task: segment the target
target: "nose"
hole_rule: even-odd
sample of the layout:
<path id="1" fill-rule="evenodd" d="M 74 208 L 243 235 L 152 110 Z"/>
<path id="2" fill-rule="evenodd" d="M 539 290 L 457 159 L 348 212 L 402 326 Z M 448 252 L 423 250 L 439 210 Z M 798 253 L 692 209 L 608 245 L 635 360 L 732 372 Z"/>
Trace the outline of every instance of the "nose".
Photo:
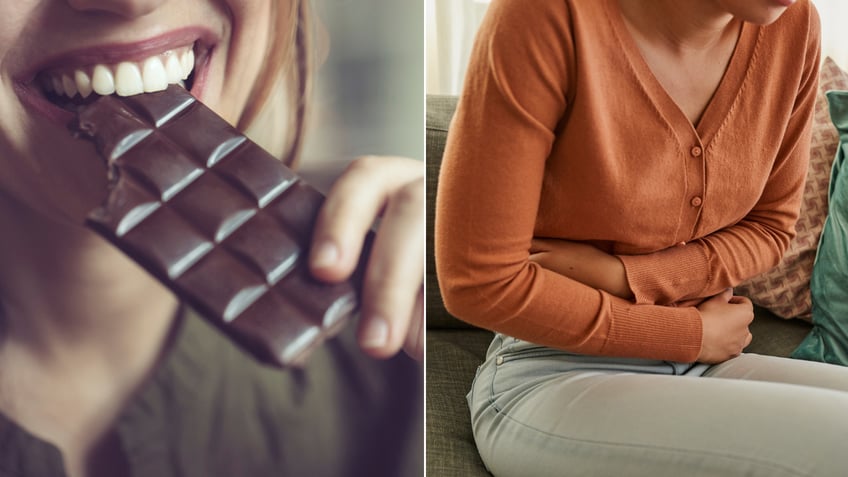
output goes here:
<path id="1" fill-rule="evenodd" d="M 167 0 L 67 0 L 68 4 L 74 9 L 85 12 L 106 12 L 128 18 L 133 18 L 143 16 L 153 11 Z"/>

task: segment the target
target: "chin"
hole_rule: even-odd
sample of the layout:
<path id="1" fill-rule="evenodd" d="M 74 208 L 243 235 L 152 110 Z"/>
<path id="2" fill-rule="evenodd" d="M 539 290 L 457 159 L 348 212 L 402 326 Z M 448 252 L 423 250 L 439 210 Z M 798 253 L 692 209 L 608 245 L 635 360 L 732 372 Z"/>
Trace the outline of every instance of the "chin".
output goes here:
<path id="1" fill-rule="evenodd" d="M 745 12 L 740 15 L 741 19 L 750 23 L 763 26 L 771 24 L 778 20 L 786 11 L 793 2 L 793 0 L 767 0 L 768 3 L 764 5 L 757 5 L 754 1 L 747 4 L 750 10 Z"/>
<path id="2" fill-rule="evenodd" d="M 746 20 L 747 22 L 762 26 L 766 26 L 771 24 L 778 20 L 786 10 L 785 8 L 781 8 L 779 12 L 769 12 L 752 19 Z"/>
<path id="3" fill-rule="evenodd" d="M 81 226 L 92 209 L 100 205 L 107 195 L 108 178 L 106 169 L 94 154 L 80 154 L 76 154 L 77 150 L 54 151 L 50 155 L 41 147 L 37 154 L 33 154 L 33 160 L 39 160 L 38 168 L 32 166 L 14 167 L 22 163 L 9 164 L 15 170 L 6 170 L 8 174 L 0 184 L 0 197 L 13 208 L 9 213 L 23 220 L 44 220 L 61 224 Z"/>

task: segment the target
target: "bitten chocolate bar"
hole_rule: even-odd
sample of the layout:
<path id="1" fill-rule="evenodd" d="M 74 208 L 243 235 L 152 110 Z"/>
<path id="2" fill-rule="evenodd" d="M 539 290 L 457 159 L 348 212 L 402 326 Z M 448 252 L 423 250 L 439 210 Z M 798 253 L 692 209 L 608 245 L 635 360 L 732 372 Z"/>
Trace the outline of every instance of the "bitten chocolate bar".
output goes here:
<path id="1" fill-rule="evenodd" d="M 306 256 L 314 224 L 323 196 L 270 154 L 260 148 L 180 87 L 172 86 L 166 91 L 123 98 L 107 95 L 80 109 L 74 128 L 79 135 L 91 139 L 109 168 L 110 190 L 107 200 L 90 214 L 86 224 L 101 234 L 261 361 L 278 366 L 302 365 L 310 350 L 340 329 L 358 309 L 357 288 L 352 281 L 331 285 L 314 280 L 307 269 Z"/>

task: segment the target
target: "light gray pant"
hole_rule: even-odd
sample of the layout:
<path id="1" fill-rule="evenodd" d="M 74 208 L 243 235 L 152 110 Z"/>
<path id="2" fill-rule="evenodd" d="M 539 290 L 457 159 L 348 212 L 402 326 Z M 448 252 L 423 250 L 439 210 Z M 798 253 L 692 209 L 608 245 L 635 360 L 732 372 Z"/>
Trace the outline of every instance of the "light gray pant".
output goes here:
<path id="1" fill-rule="evenodd" d="M 715 366 L 682 364 L 660 361 L 579 356 L 497 334 L 484 364 L 480 366 L 468 397 L 474 434 L 482 458 L 494 476 L 629 476 L 764 476 L 848 476 L 848 368 L 826 364 L 747 354 Z"/>

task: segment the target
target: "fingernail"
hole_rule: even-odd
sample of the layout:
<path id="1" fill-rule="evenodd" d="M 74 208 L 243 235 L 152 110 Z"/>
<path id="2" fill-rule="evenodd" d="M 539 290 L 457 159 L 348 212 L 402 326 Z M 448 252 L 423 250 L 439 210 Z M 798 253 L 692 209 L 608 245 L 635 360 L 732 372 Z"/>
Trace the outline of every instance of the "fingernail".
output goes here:
<path id="1" fill-rule="evenodd" d="M 339 255 L 338 247 L 331 241 L 324 241 L 315 248 L 312 254 L 312 265 L 317 268 L 329 268 L 335 266 L 338 261 Z"/>
<path id="2" fill-rule="evenodd" d="M 364 330 L 360 340 L 362 348 L 380 348 L 386 345 L 388 340 L 389 330 L 388 324 L 386 320 L 379 317 L 372 317 L 369 321 Z"/>

